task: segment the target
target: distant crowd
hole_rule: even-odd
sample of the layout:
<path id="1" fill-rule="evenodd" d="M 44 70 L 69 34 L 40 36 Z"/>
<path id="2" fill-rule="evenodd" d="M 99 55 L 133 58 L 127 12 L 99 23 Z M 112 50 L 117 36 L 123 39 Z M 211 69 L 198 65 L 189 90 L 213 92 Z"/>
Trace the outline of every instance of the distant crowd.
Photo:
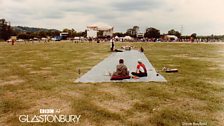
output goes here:
<path id="1" fill-rule="evenodd" d="M 205 42 L 224 42 L 220 39 L 215 39 L 205 38 L 189 39 L 170 39 L 154 38 L 134 38 L 130 39 L 116 38 L 79 38 L 75 39 L 67 38 L 69 39 L 61 40 L 59 41 L 68 41 L 76 43 L 81 42 L 98 42 L 96 43 L 104 42 L 108 42 L 112 39 L 116 42 L 198 42 L 196 43 Z M 18 39 L 11 39 L 7 40 L 8 43 L 12 43 L 13 46 L 16 42 L 23 42 L 27 43 L 32 42 L 30 43 L 39 42 L 45 42 L 45 43 L 54 41 L 56 40 L 47 39 L 47 38 L 45 39 L 32 39 L 28 40 Z"/>

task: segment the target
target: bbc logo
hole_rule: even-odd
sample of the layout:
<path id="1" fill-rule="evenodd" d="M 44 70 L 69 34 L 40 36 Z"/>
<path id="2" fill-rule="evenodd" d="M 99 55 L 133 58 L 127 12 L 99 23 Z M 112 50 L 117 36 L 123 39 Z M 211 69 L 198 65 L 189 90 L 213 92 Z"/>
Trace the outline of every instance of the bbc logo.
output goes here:
<path id="1" fill-rule="evenodd" d="M 54 109 L 40 109 L 40 114 L 51 114 L 55 113 Z"/>

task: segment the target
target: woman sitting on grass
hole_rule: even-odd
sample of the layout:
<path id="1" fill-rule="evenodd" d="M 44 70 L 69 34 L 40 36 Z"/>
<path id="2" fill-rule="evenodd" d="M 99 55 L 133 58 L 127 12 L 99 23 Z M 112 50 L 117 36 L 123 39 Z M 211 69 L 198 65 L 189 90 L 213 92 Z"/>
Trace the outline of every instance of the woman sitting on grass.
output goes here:
<path id="1" fill-rule="evenodd" d="M 134 72 L 130 73 L 134 76 L 140 77 L 144 77 L 147 76 L 147 71 L 145 65 L 143 64 L 141 59 L 138 59 L 138 63 L 136 72 Z"/>

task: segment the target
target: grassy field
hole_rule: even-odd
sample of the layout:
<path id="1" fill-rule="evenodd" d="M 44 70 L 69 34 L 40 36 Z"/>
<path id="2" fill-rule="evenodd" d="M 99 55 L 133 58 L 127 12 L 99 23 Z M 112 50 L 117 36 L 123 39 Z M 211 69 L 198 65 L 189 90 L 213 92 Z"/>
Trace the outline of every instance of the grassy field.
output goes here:
<path id="1" fill-rule="evenodd" d="M 78 70 L 79 68 L 82 75 L 89 70 L 95 65 L 109 55 L 109 43 L 82 43 L 58 42 L 56 43 L 29 43 L 31 44 L 18 43 L 13 46 L 6 43 L 0 43 L 0 125 L 4 126 L 9 125 L 15 126 L 42 125 L 50 126 L 65 125 L 73 125 L 73 123 L 19 123 L 18 116 L 22 114 L 29 115 L 39 114 L 39 109 L 47 108 L 60 109 L 62 114 L 77 114 L 81 115 L 80 122 L 76 125 L 86 126 L 91 125 L 102 126 L 107 125 L 160 126 L 179 126 L 183 123 L 198 122 L 205 123 L 209 126 L 224 126 L 224 44 L 202 44 L 180 43 L 117 43 L 116 48 L 125 45 L 132 45 L 137 48 L 142 46 L 145 50 L 145 54 L 157 70 L 161 70 L 163 66 L 180 69 L 178 73 L 169 73 L 159 72 L 169 81 L 166 83 L 112 83 L 84 84 L 72 82 L 79 77 Z"/>

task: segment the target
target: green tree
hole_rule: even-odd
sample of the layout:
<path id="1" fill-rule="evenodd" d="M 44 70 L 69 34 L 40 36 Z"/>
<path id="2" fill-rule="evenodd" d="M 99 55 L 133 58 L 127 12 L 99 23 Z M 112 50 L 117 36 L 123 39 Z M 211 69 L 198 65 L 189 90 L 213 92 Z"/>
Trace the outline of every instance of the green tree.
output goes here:
<path id="1" fill-rule="evenodd" d="M 151 28 L 147 28 L 144 36 L 148 38 L 160 38 L 160 30 L 156 29 L 157 28 L 149 27 Z"/>
<path id="2" fill-rule="evenodd" d="M 133 26 L 133 28 L 129 28 L 126 33 L 128 35 L 132 37 L 136 37 L 139 31 L 139 26 Z"/>
<path id="3" fill-rule="evenodd" d="M 198 34 L 195 33 L 191 34 L 191 37 L 194 39 L 198 38 L 197 37 L 197 35 Z"/>
<path id="4" fill-rule="evenodd" d="M 129 29 L 127 29 L 126 34 L 126 35 L 131 36 L 132 36 L 133 32 L 133 29 L 131 28 Z"/>
<path id="5" fill-rule="evenodd" d="M 139 32 L 139 26 L 134 26 L 133 29 L 133 36 L 136 37 Z"/>
<path id="6" fill-rule="evenodd" d="M 11 28 L 10 23 L 9 23 L 4 19 L 0 19 L 0 39 L 6 40 L 9 39 L 12 33 L 12 29 Z"/>
<path id="7" fill-rule="evenodd" d="M 87 30 L 80 32 L 76 32 L 75 35 L 75 37 L 87 37 Z M 98 33 L 96 34 L 100 34 L 102 33 Z"/>
<path id="8" fill-rule="evenodd" d="M 168 35 L 174 35 L 178 37 L 179 39 L 181 37 L 181 33 L 178 31 L 173 30 L 175 29 L 170 29 L 172 30 L 168 31 Z"/>
<path id="9" fill-rule="evenodd" d="M 45 39 L 47 37 L 47 33 L 43 31 L 40 31 L 38 34 L 39 39 L 40 38 L 44 37 Z"/>
<path id="10" fill-rule="evenodd" d="M 117 32 L 113 34 L 114 38 L 116 36 L 121 37 L 125 37 L 126 34 L 121 32 Z"/>
<path id="11" fill-rule="evenodd" d="M 67 29 L 66 27 L 63 31 L 63 32 L 67 32 L 68 33 L 68 37 L 75 37 L 77 32 L 73 29 Z"/>
<path id="12" fill-rule="evenodd" d="M 30 39 L 31 37 L 29 33 L 21 33 L 17 35 L 17 38 L 20 39 Z"/>

